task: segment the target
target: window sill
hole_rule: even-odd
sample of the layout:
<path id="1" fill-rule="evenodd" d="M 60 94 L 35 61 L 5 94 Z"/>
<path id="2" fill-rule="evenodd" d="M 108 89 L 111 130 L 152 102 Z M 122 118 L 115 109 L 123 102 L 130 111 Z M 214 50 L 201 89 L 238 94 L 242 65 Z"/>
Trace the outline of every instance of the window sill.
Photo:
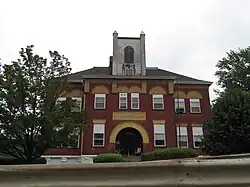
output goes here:
<path id="1" fill-rule="evenodd" d="M 102 148 L 106 146 L 103 145 L 99 145 L 101 146 L 97 145 L 94 145 L 91 147 L 96 148 Z"/>
<path id="2" fill-rule="evenodd" d="M 164 111 L 164 107 L 163 109 L 153 109 L 153 111 Z"/>
<path id="3" fill-rule="evenodd" d="M 166 145 L 154 145 L 154 147 L 159 148 L 166 148 Z"/>
<path id="4" fill-rule="evenodd" d="M 94 110 L 106 110 L 106 108 L 94 108 Z"/>
<path id="5" fill-rule="evenodd" d="M 186 113 L 182 113 L 180 114 L 176 113 L 174 114 L 178 116 L 179 115 L 180 116 L 184 116 L 188 114 Z"/>
<path id="6" fill-rule="evenodd" d="M 131 111 L 139 111 L 140 109 L 139 108 L 135 109 L 131 108 Z"/>
<path id="7" fill-rule="evenodd" d="M 191 115 L 201 115 L 202 113 L 201 112 L 197 113 L 194 113 L 190 112 Z"/>
<path id="8" fill-rule="evenodd" d="M 178 148 L 190 148 L 187 146 L 178 146 Z"/>

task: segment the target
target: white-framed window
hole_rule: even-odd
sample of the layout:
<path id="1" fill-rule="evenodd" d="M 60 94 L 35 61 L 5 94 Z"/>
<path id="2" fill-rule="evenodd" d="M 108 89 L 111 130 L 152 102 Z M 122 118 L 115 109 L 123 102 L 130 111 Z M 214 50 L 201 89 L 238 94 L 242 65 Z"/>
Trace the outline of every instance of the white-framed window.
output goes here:
<path id="1" fill-rule="evenodd" d="M 103 147 L 105 142 L 105 125 L 103 124 L 94 124 L 93 127 L 93 147 Z"/>
<path id="2" fill-rule="evenodd" d="M 180 114 L 186 113 L 185 103 L 185 99 L 176 99 L 174 100 L 175 102 L 175 113 Z"/>
<path id="3" fill-rule="evenodd" d="M 78 128 L 76 128 L 72 131 L 74 132 L 69 133 L 68 136 L 68 148 L 79 148 L 80 146 L 80 129 Z"/>
<path id="4" fill-rule="evenodd" d="M 157 147 L 165 147 L 166 145 L 165 129 L 165 124 L 154 124 L 154 146 Z"/>
<path id="5" fill-rule="evenodd" d="M 95 94 L 94 105 L 94 109 L 105 109 L 106 107 L 106 94 Z"/>
<path id="6" fill-rule="evenodd" d="M 127 93 L 119 93 L 119 109 L 127 109 Z"/>
<path id="7" fill-rule="evenodd" d="M 139 93 L 131 93 L 131 109 L 139 109 Z"/>
<path id="8" fill-rule="evenodd" d="M 161 110 L 164 109 L 164 104 L 163 95 L 161 94 L 153 94 L 153 109 L 157 110 Z"/>
<path id="9" fill-rule="evenodd" d="M 58 99 L 57 97 L 56 104 L 58 104 L 67 100 L 67 98 L 65 97 L 59 97 Z"/>
<path id="10" fill-rule="evenodd" d="M 82 97 L 72 97 L 72 99 L 75 103 L 76 105 L 73 109 L 73 111 L 78 112 L 80 112 L 82 109 Z"/>
<path id="11" fill-rule="evenodd" d="M 203 129 L 200 125 L 200 127 L 192 127 L 193 140 L 193 144 L 194 148 L 201 148 L 202 146 L 203 133 Z"/>
<path id="12" fill-rule="evenodd" d="M 188 146 L 188 136 L 187 127 L 185 126 L 178 126 L 177 124 L 176 129 L 177 135 L 176 133 L 177 140 L 177 146 L 181 148 L 187 148 Z"/>
<path id="13" fill-rule="evenodd" d="M 201 113 L 200 100 L 201 99 L 192 99 L 188 100 L 190 101 L 190 113 Z"/>

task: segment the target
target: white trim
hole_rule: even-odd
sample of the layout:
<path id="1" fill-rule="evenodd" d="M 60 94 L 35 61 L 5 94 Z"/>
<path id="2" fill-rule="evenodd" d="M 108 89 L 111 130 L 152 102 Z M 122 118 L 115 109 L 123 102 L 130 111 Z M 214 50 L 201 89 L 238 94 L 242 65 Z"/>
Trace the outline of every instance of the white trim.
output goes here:
<path id="1" fill-rule="evenodd" d="M 98 109 L 96 110 L 101 109 L 106 109 L 106 94 L 95 94 L 94 97 L 94 109 Z M 97 97 L 104 98 L 104 104 L 103 108 L 97 108 L 96 105 L 96 99 Z"/>
<path id="2" fill-rule="evenodd" d="M 119 109 L 122 110 L 126 110 L 128 107 L 128 97 L 127 93 L 119 93 Z M 121 108 L 121 98 L 126 98 L 126 108 Z"/>
<path id="3" fill-rule="evenodd" d="M 66 101 L 67 98 L 65 97 L 59 97 L 58 96 L 57 101 Z"/>
<path id="4" fill-rule="evenodd" d="M 105 124 L 93 124 L 93 128 L 92 139 L 92 147 L 104 147 L 105 145 Z M 94 135 L 97 134 L 103 134 L 103 144 L 101 145 L 95 145 L 94 140 L 95 142 L 95 138 Z M 97 132 L 96 134 L 95 130 L 95 126 L 103 126 L 103 132 Z"/>
<path id="5" fill-rule="evenodd" d="M 198 136 L 202 136 L 203 138 L 203 127 L 202 126 L 198 127 L 199 126 L 193 126 L 192 129 L 193 143 L 193 147 L 196 148 L 200 148 L 202 147 L 195 146 L 195 138 L 193 137 Z M 196 130 L 194 129 L 200 129 L 198 130 L 199 132 L 199 133 L 194 131 Z"/>
<path id="6" fill-rule="evenodd" d="M 72 100 L 76 100 L 77 101 L 75 102 L 80 101 L 80 107 L 79 111 L 82 111 L 82 97 L 72 97 Z"/>
<path id="7" fill-rule="evenodd" d="M 166 134 L 165 129 L 166 131 L 165 126 L 165 124 L 154 124 L 153 128 L 154 132 L 154 147 L 166 147 Z M 162 145 L 156 145 L 156 134 L 163 134 L 164 138 L 164 140 L 163 138 L 164 144 Z"/>
<path id="8" fill-rule="evenodd" d="M 184 112 L 182 113 L 186 113 L 186 108 L 185 99 L 181 98 L 177 99 L 176 97 L 174 100 L 175 113 L 177 113 L 178 105 L 178 101 L 179 103 L 179 108 L 181 109 L 180 105 L 181 106 L 180 104 L 182 104 L 180 103 L 184 104 L 184 108 L 183 106 Z"/>
<path id="9" fill-rule="evenodd" d="M 58 97 L 56 100 L 56 105 L 60 102 L 66 101 L 68 99 L 65 97 Z"/>
<path id="10" fill-rule="evenodd" d="M 178 127 L 180 126 L 178 124 L 176 127 L 176 133 L 177 147 L 180 148 L 188 148 L 189 146 L 188 135 L 188 131 L 187 126 L 182 126 Z M 179 143 L 180 143 L 179 140 L 179 132 L 181 137 L 182 136 L 186 136 L 187 139 L 186 144 L 187 142 L 187 146 L 180 146 Z M 182 134 L 182 130 L 181 129 L 184 129 L 185 128 L 186 133 Z M 179 127 L 180 128 L 180 132 L 179 131 Z"/>
<path id="11" fill-rule="evenodd" d="M 164 110 L 164 99 L 163 94 L 153 94 L 152 97 L 153 109 L 156 110 Z M 155 105 L 154 99 L 157 99 L 155 98 L 162 99 L 161 101 L 162 107 L 163 108 L 155 108 L 154 103 Z"/>
<path id="12" fill-rule="evenodd" d="M 200 99 L 189 99 L 190 109 L 190 113 L 193 114 L 200 114 L 201 112 L 201 106 Z M 199 107 L 199 111 L 198 112 L 194 112 L 192 111 L 192 107 Z M 197 106 L 193 106 L 196 105 L 197 104 Z"/>
<path id="13" fill-rule="evenodd" d="M 78 137 L 77 148 L 80 148 L 81 144 L 81 136 L 79 132 Z"/>
<path id="14" fill-rule="evenodd" d="M 83 156 L 84 158 L 84 156 L 87 157 L 94 157 L 98 155 L 43 155 L 40 157 L 47 158 L 51 158 L 49 157 L 54 158 L 59 158 L 64 157 L 71 158 L 75 158 Z"/>
<path id="15" fill-rule="evenodd" d="M 131 93 L 131 109 L 138 110 L 140 107 L 140 94 L 138 93 Z M 133 108 L 133 98 L 137 98 L 138 100 L 138 107 L 137 108 Z"/>

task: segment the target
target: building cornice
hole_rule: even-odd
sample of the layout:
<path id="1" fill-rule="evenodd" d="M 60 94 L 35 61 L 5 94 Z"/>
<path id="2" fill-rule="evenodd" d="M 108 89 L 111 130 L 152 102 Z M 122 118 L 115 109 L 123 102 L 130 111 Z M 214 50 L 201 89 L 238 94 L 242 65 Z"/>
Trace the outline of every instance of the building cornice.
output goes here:
<path id="1" fill-rule="evenodd" d="M 176 78 L 176 76 L 128 76 L 112 75 L 97 75 L 99 76 L 93 75 L 86 75 L 82 77 L 84 78 L 82 79 L 117 79 L 134 80 L 175 80 Z"/>

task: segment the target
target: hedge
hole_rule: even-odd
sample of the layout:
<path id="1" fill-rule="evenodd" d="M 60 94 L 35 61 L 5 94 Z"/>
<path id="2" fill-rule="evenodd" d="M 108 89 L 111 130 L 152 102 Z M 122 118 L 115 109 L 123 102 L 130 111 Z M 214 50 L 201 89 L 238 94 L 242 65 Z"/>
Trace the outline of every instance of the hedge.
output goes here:
<path id="1" fill-rule="evenodd" d="M 46 159 L 41 157 L 37 159 L 30 162 L 25 161 L 27 160 L 22 160 L 11 157 L 7 156 L 9 157 L 0 157 L 0 165 L 17 165 L 32 164 L 45 164 L 47 163 Z"/>
<path id="2" fill-rule="evenodd" d="M 165 149 L 161 149 L 146 153 L 145 153 L 141 156 L 141 160 L 144 161 L 161 160 L 173 159 L 182 158 L 190 158 L 197 157 L 197 153 L 194 149 L 186 148 L 163 148 Z"/>
<path id="3" fill-rule="evenodd" d="M 93 158 L 93 162 L 96 163 L 103 163 L 118 162 L 124 162 L 122 155 L 115 153 L 102 153 L 104 154 L 100 154 Z"/>

